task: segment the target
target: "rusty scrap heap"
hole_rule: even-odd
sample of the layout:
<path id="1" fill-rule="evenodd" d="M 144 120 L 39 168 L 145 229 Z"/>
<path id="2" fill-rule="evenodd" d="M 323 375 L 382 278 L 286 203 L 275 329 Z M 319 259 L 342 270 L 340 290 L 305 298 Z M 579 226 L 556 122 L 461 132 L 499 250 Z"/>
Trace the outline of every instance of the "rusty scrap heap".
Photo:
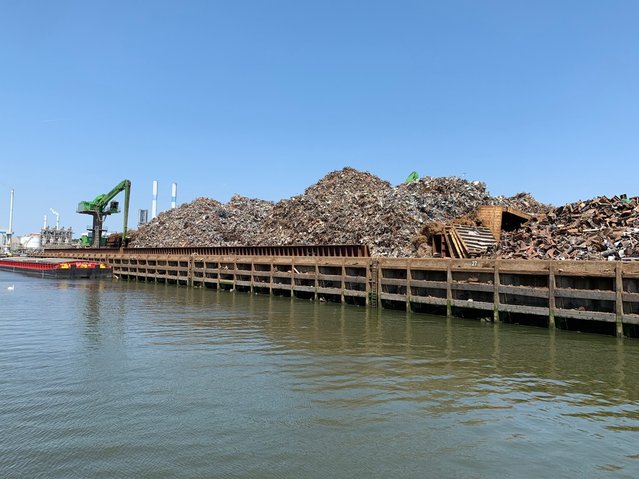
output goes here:
<path id="1" fill-rule="evenodd" d="M 502 206 L 524 212 L 528 214 L 545 214 L 554 208 L 550 205 L 541 203 L 528 193 L 519 193 L 511 197 L 498 196 L 489 199 L 486 204 L 494 206 Z"/>
<path id="2" fill-rule="evenodd" d="M 236 195 L 225 205 L 215 200 L 202 197 L 180 207 L 163 212 L 150 223 L 143 225 L 137 232 L 132 232 L 130 247 L 173 247 L 213 245 L 230 246 L 238 246 L 252 243 L 252 238 L 258 234 L 261 223 L 265 216 L 269 215 L 274 203 L 257 199 L 252 199 Z"/>
<path id="3" fill-rule="evenodd" d="M 571 259 L 586 260 L 621 259 L 639 256 L 639 198 L 615 197 L 611 198 L 600 197 L 587 201 L 582 201 L 565 205 L 545 214 L 538 215 L 522 226 L 519 230 L 503 233 L 496 256 L 503 258 L 544 259 Z"/>
<path id="4" fill-rule="evenodd" d="M 388 219 L 383 217 L 386 206 L 386 198 L 392 189 L 389 183 L 369 174 L 348 168 L 343 170 L 330 173 L 316 184 L 306 189 L 303 194 L 278 202 L 262 225 L 262 231 L 256 239 L 258 244 L 275 245 L 304 244 L 314 245 L 329 244 L 349 244 L 385 242 L 385 234 L 380 227 L 380 223 L 388 225 Z"/>
<path id="5" fill-rule="evenodd" d="M 163 213 L 132 235 L 130 247 L 284 245 L 367 244 L 374 256 L 407 257 L 429 255 L 428 232 L 436 226 L 441 229 L 448 223 L 467 224 L 477 223 L 476 213 L 480 205 L 503 206 L 536 215 L 516 231 L 504 232 L 493 256 L 503 258 L 540 259 L 622 259 L 639 256 L 639 198 L 602 197 L 554 208 L 540 203 L 526 192 L 510 197 L 491 197 L 484 183 L 452 177 L 442 178 L 426 177 L 397 187 L 369 173 L 345 168 L 329 174 L 297 196 L 274 203 L 235 195 L 226 205 L 204 197 Z"/>
<path id="6" fill-rule="evenodd" d="M 547 208 L 525 193 L 510 198 L 490 197 L 483 182 L 466 180 L 454 177 L 442 178 L 426 177 L 408 184 L 402 184 L 396 187 L 376 176 L 347 167 L 329 174 L 299 195 L 275 203 L 235 196 L 226 205 L 207 198 L 202 198 L 163 213 L 132 236 L 131 247 L 206 246 L 275 245 L 368 244 L 373 256 L 406 257 L 414 256 L 418 252 L 420 232 L 425 225 L 433 221 L 451 221 L 459 216 L 470 215 L 482 204 L 498 204 L 535 212 Z"/>

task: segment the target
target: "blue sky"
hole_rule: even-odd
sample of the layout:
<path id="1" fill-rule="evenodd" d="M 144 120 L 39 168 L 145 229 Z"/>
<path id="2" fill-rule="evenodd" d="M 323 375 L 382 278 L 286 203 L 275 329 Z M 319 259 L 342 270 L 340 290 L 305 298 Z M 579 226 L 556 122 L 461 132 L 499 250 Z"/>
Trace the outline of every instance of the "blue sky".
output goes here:
<path id="1" fill-rule="evenodd" d="M 298 194 L 329 172 L 347 166 L 366 170 L 397 185 L 413 170 L 429 176 L 457 176 L 484 181 L 493 195 L 528 191 L 542 201 L 560 204 L 601 195 L 638 194 L 639 118 L 639 1 L 409 1 L 290 0 L 176 1 L 54 1 L 0 0 L 0 227 L 8 225 L 10 188 L 15 188 L 15 234 L 39 231 L 45 213 L 53 224 L 52 207 L 61 213 L 61 225 L 73 227 L 77 237 L 90 222 L 90 217 L 74 213 L 78 202 L 108 191 L 125 177 L 133 183 L 130 223 L 135 223 L 138 208 L 150 209 L 152 180 L 160 181 L 159 210 L 169 208 L 171 182 L 178 182 L 178 204 L 204 195 L 226 202 L 234 193 L 276 201 Z M 121 230 L 120 214 L 106 220 L 109 231 Z"/>

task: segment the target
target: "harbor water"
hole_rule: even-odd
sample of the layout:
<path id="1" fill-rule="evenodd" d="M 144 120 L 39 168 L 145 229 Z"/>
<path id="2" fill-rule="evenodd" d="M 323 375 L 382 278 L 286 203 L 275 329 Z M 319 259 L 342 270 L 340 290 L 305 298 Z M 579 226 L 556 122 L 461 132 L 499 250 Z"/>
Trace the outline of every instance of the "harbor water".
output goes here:
<path id="1" fill-rule="evenodd" d="M 639 477 L 639 341 L 509 324 L 500 324 L 285 298 L 135 282 L 38 279 L 0 271 L 0 478 L 422 478 Z"/>

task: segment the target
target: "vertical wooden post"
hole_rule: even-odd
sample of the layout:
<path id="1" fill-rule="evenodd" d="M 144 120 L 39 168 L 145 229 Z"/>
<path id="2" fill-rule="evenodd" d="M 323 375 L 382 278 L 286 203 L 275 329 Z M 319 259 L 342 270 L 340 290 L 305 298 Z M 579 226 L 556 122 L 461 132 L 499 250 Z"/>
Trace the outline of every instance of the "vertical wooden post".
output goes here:
<path id="1" fill-rule="evenodd" d="M 317 302 L 319 298 L 318 299 L 319 275 L 319 264 L 317 260 L 315 261 L 314 270 L 314 294 L 313 298 L 315 302 Z"/>
<path id="2" fill-rule="evenodd" d="M 345 275 L 345 271 L 346 267 L 344 258 L 342 258 L 341 263 L 341 282 L 340 280 L 341 288 L 340 287 L 341 295 L 341 304 L 345 303 L 345 296 L 344 291 L 346 287 Z"/>
<path id="3" fill-rule="evenodd" d="M 250 292 L 252 296 L 255 292 L 255 282 L 256 284 L 255 277 L 255 265 L 253 260 L 251 261 L 250 280 Z"/>
<path id="4" fill-rule="evenodd" d="M 383 279 L 383 264 L 378 261 L 376 269 L 375 286 L 375 295 L 376 299 L 375 300 L 378 308 L 382 308 L 383 304 L 381 299 L 381 295 L 383 291 L 383 285 L 382 287 Z"/>
<path id="5" fill-rule="evenodd" d="M 412 292 L 411 289 L 412 273 L 411 266 L 411 262 L 409 259 L 407 264 L 406 279 L 406 312 L 412 312 L 411 301 L 411 296 Z"/>
<path id="6" fill-rule="evenodd" d="M 496 323 L 500 321 L 500 317 L 499 313 L 500 309 L 500 297 L 499 293 L 500 287 L 500 270 L 499 272 L 500 261 L 495 259 L 494 264 L 494 308 L 493 321 Z"/>
<path id="7" fill-rule="evenodd" d="M 232 286 L 233 292 L 236 292 L 236 284 L 238 267 L 237 264 L 237 256 L 235 256 L 234 255 L 232 264 L 233 266 L 232 278 L 233 278 L 232 282 Z"/>
<path id="8" fill-rule="evenodd" d="M 372 264 L 369 260 L 369 264 L 368 264 L 366 269 L 365 298 L 365 306 L 367 307 L 371 305 L 372 279 L 371 268 L 372 270 Z"/>
<path id="9" fill-rule="evenodd" d="M 555 277 L 555 268 L 554 261 L 549 261 L 548 282 L 548 304 L 549 312 L 548 325 L 549 329 L 555 329 L 556 326 L 555 321 L 555 311 L 556 307 L 555 290 L 556 286 Z"/>
<path id="10" fill-rule="evenodd" d="M 295 257 L 291 255 L 290 260 L 291 267 L 290 274 L 290 297 L 292 300 L 295 296 L 295 288 L 297 276 L 296 271 L 297 271 L 295 265 Z"/>
<path id="11" fill-rule="evenodd" d="M 622 268 L 623 264 L 619 260 L 615 267 L 615 293 L 616 299 L 616 337 L 623 337 L 623 318 L 624 314 L 623 307 L 623 281 Z"/>
<path id="12" fill-rule="evenodd" d="M 451 260 L 449 259 L 447 263 L 447 309 L 446 309 L 448 317 L 452 316 L 452 279 Z"/>
<path id="13" fill-rule="evenodd" d="M 194 255 L 190 255 L 189 260 L 187 264 L 187 286 L 193 287 L 194 270 L 195 264 Z"/>

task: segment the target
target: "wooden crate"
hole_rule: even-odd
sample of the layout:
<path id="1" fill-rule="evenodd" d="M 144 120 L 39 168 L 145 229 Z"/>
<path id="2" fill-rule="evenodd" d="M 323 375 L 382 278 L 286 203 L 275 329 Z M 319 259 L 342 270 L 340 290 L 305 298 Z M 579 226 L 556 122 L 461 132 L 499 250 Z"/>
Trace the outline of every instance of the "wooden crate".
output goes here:
<path id="1" fill-rule="evenodd" d="M 479 207 L 478 217 L 484 226 L 491 230 L 498 243 L 501 238 L 501 231 L 514 229 L 531 218 L 531 216 L 521 211 L 511 208 L 500 206 L 494 206 L 484 205 Z"/>

